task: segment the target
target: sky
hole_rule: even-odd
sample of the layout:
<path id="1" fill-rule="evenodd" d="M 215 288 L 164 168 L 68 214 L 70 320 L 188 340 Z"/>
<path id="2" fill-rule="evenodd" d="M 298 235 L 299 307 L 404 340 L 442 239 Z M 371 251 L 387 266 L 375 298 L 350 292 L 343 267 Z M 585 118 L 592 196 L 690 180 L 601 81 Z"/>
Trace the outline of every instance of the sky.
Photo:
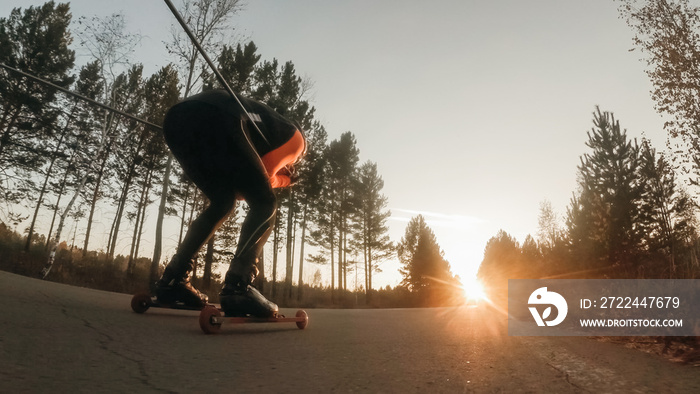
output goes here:
<path id="1" fill-rule="evenodd" d="M 392 240 L 399 242 L 411 217 L 422 214 L 433 231 L 453 271 L 464 279 L 474 277 L 488 240 L 502 229 L 522 243 L 528 234 L 536 236 L 540 203 L 547 199 L 562 219 L 575 188 L 579 158 L 589 150 L 585 145 L 596 106 L 613 113 L 631 138 L 647 137 L 660 152 L 666 148 L 662 117 L 655 112 L 641 52 L 632 50 L 632 31 L 618 15 L 616 2 L 608 0 L 485 0 L 389 1 L 271 0 L 249 1 L 231 21 L 231 36 L 244 42 L 253 39 L 263 60 L 293 61 L 298 74 L 314 82 L 308 98 L 332 141 L 348 130 L 356 136 L 361 162 L 376 161 L 392 214 L 389 223 Z M 75 0 L 70 2 L 74 20 L 81 16 L 101 16 L 123 11 L 129 29 L 144 36 L 132 59 L 143 64 L 148 76 L 170 61 L 163 42 L 170 39 L 175 20 L 162 0 Z M 383 263 L 382 273 L 375 276 L 374 284 L 395 286 L 401 281 L 396 261 Z M 44 4 L 34 0 L 1 0 L 0 16 L 7 16 L 12 8 Z M 90 60 L 80 50 L 78 64 Z"/>

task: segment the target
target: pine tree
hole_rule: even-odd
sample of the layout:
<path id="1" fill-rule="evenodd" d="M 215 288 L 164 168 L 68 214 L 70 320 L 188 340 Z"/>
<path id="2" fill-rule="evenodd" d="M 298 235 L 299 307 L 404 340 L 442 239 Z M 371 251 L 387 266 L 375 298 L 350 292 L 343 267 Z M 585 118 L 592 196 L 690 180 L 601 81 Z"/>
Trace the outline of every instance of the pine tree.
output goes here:
<path id="1" fill-rule="evenodd" d="M 587 257 L 587 265 L 579 268 L 597 268 L 617 266 L 627 267 L 636 262 L 635 256 L 641 241 L 641 236 L 636 225 L 638 218 L 637 206 L 640 196 L 640 189 L 637 174 L 639 155 L 639 149 L 635 141 L 630 141 L 612 114 L 596 108 L 593 121 L 594 127 L 588 134 L 589 139 L 586 144 L 593 152 L 582 155 L 578 171 L 580 193 L 572 199 L 567 221 L 569 238 L 575 255 Z"/>
<path id="2" fill-rule="evenodd" d="M 450 303 L 455 291 L 458 287 L 458 282 L 451 272 L 449 264 L 444 258 L 433 231 L 427 225 L 422 215 L 420 215 L 411 219 L 407 226 L 405 234 L 398 245 L 397 249 L 399 260 L 402 265 L 400 272 L 403 277 L 401 284 L 414 294 L 416 304 L 422 306 L 436 306 Z"/>
<path id="3" fill-rule="evenodd" d="M 366 301 L 370 302 L 372 286 L 372 273 L 379 270 L 378 263 L 391 257 L 395 249 L 389 238 L 387 221 L 391 214 L 387 207 L 388 199 L 381 192 L 385 183 L 378 173 L 377 164 L 368 161 L 359 168 L 355 192 L 355 203 L 357 211 L 357 218 L 354 238 L 358 248 L 362 253 L 364 264 Z"/>
<path id="4" fill-rule="evenodd" d="M 124 128 L 118 128 L 121 132 L 117 135 L 116 146 L 121 154 L 115 156 L 113 164 L 115 169 L 120 190 L 115 201 L 117 209 L 111 231 L 107 257 L 113 258 L 117 244 L 122 221 L 126 213 L 129 198 L 132 194 L 134 185 L 138 175 L 138 171 L 143 159 L 142 155 L 147 139 L 147 134 L 144 127 L 133 121 L 125 122 Z M 118 108 L 125 112 L 135 114 L 140 112 L 144 101 L 143 82 L 143 65 L 133 65 L 129 71 L 118 76 L 113 86 L 115 91 L 113 95 Z"/>
<path id="5" fill-rule="evenodd" d="M 56 100 L 56 90 L 24 78 L 18 78 L 3 69 L 0 73 L 6 74 L 0 81 L 0 201 L 15 203 L 28 200 L 33 188 L 30 174 L 43 165 L 45 151 L 52 149 L 41 146 L 53 132 L 52 125 L 56 123 L 59 112 L 52 103 Z M 67 73 L 74 65 L 75 53 L 69 47 L 73 39 L 68 29 L 71 19 L 68 4 L 56 4 L 50 1 L 41 6 L 27 8 L 23 11 L 19 8 L 14 8 L 8 18 L 0 18 L 0 62 L 50 81 L 62 87 L 68 87 L 75 79 Z"/>
<path id="6" fill-rule="evenodd" d="M 489 298 L 493 301 L 502 302 L 506 297 L 508 286 L 507 280 L 510 278 L 516 279 L 522 260 L 522 255 L 520 246 L 516 239 L 503 230 L 500 230 L 494 237 L 490 238 L 485 247 L 484 256 L 477 273 L 477 277 L 484 285 L 489 294 Z"/>
<path id="7" fill-rule="evenodd" d="M 315 228 L 312 232 L 313 244 L 324 249 L 320 254 L 316 256 L 319 260 L 329 257 L 331 279 L 330 284 L 332 301 L 336 300 L 336 289 L 343 289 L 344 269 L 347 243 L 350 227 L 349 227 L 353 204 L 351 204 L 353 180 L 359 155 L 354 135 L 350 132 L 344 132 L 340 138 L 330 142 L 323 151 L 325 155 L 317 163 L 316 174 L 321 176 L 317 179 L 321 183 L 313 183 L 312 187 L 322 186 L 319 197 L 313 204 L 317 216 Z"/>
<path id="8" fill-rule="evenodd" d="M 672 278 L 677 277 L 677 265 L 676 261 L 677 249 L 683 246 L 682 237 L 677 233 L 676 229 L 689 227 L 688 214 L 683 211 L 690 206 L 687 201 L 687 195 L 677 190 L 674 172 L 664 155 L 658 155 L 648 140 L 644 140 L 641 147 L 639 173 L 641 188 L 641 197 L 638 205 L 640 230 L 644 236 L 644 250 L 649 256 L 648 274 L 654 277 L 663 277 Z M 658 264 L 666 259 L 667 265 Z M 658 271 L 664 271 L 667 273 L 659 275 Z"/>
<path id="9" fill-rule="evenodd" d="M 45 197 L 52 189 L 51 180 L 55 183 L 70 162 L 67 158 L 72 156 L 71 147 L 81 146 L 85 152 L 90 145 L 89 132 L 94 124 L 94 108 L 83 100 L 73 97 L 67 97 L 59 101 L 66 106 L 66 111 L 61 111 L 62 115 L 56 123 L 60 126 L 46 142 L 51 144 L 51 150 L 46 152 L 47 166 L 43 174 L 44 179 L 40 188 L 35 193 L 39 193 L 28 231 L 25 247 L 25 251 L 29 251 L 40 209 L 44 204 Z M 103 87 L 96 73 L 96 63 L 90 63 L 81 68 L 76 86 L 77 92 L 89 98 L 95 99 L 100 93 Z M 86 235 L 89 236 L 89 227 Z"/>
<path id="10" fill-rule="evenodd" d="M 234 91 L 243 95 L 249 96 L 254 83 L 253 76 L 257 65 L 261 57 L 257 52 L 257 47 L 251 40 L 243 48 L 239 42 L 235 50 L 228 45 L 224 45 L 217 59 L 218 67 L 221 74 Z M 214 88 L 223 88 L 216 79 L 212 72 L 204 72 L 204 89 L 207 90 Z"/>
<path id="11" fill-rule="evenodd" d="M 350 220 L 355 211 L 352 202 L 352 187 L 356 173 L 356 167 L 359 160 L 359 151 L 356 146 L 355 136 L 350 132 L 344 132 L 340 138 L 331 142 L 328 149 L 329 177 L 329 186 L 333 189 L 330 209 L 330 213 L 334 219 L 337 236 L 336 240 L 337 250 L 337 267 L 338 289 L 346 290 L 347 258 L 348 247 L 347 243 L 350 232 Z"/>
<path id="12" fill-rule="evenodd" d="M 324 127 L 320 123 L 316 121 L 306 134 L 307 150 L 306 155 L 298 170 L 300 177 L 300 181 L 298 185 L 299 195 L 299 203 L 301 207 L 301 228 L 299 262 L 298 291 L 297 297 L 300 301 L 302 296 L 305 255 L 305 248 L 307 241 L 313 243 L 313 237 L 309 237 L 307 234 L 311 235 L 311 223 L 316 222 L 319 217 L 319 211 L 317 208 L 318 200 L 324 188 L 325 176 L 324 176 L 327 165 L 327 156 L 326 152 L 327 144 L 327 133 Z"/>

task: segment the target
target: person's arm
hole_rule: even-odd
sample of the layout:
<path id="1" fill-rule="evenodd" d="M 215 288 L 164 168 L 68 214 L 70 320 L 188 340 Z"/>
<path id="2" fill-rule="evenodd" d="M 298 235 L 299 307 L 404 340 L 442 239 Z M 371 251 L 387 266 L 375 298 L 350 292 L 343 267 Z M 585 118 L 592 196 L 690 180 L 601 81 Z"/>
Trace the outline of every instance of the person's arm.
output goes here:
<path id="1" fill-rule="evenodd" d="M 301 132 L 297 131 L 292 138 L 283 145 L 262 157 L 263 163 L 269 175 L 269 178 L 272 188 L 281 188 L 289 186 L 293 183 L 292 180 L 293 174 L 288 167 L 297 161 L 304 151 L 305 143 Z"/>
<path id="2" fill-rule="evenodd" d="M 270 177 L 270 183 L 272 188 L 282 188 L 290 186 L 291 182 L 291 180 L 288 176 L 284 175 L 277 174 Z"/>

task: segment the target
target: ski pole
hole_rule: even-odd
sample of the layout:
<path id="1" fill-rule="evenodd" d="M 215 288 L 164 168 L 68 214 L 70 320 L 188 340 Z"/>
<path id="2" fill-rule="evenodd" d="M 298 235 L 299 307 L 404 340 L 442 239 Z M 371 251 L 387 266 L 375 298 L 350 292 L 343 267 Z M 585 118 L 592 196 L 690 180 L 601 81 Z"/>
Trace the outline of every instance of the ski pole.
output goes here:
<path id="1" fill-rule="evenodd" d="M 0 67 L 4 68 L 7 70 L 54 88 L 69 95 L 76 97 L 102 108 L 149 126 L 162 130 L 162 126 L 160 126 L 132 115 L 96 101 L 85 96 L 62 87 L 41 78 L 19 70 L 0 62 Z"/>

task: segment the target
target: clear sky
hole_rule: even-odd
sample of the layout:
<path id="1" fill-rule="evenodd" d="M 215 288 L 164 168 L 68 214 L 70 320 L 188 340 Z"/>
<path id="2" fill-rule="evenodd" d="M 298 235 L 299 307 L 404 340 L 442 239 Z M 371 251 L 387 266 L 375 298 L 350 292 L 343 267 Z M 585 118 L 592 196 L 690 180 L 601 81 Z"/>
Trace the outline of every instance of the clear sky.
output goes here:
<path id="1" fill-rule="evenodd" d="M 649 92 L 651 87 L 638 51 L 632 51 L 632 34 L 611 0 L 518 0 L 382 1 L 279 0 L 273 1 L 249 1 L 232 22 L 237 37 L 255 42 L 264 60 L 293 61 L 299 74 L 315 82 L 310 100 L 333 140 L 346 130 L 355 133 L 362 159 L 377 162 L 392 212 L 391 237 L 398 243 L 410 218 L 420 213 L 426 217 L 455 273 L 465 278 L 475 275 L 487 241 L 501 228 L 522 242 L 527 234 L 536 235 L 540 201 L 549 200 L 562 218 L 576 185 L 577 163 L 584 152 L 595 105 L 614 113 L 631 138 L 646 136 L 658 150 L 664 150 L 666 137 L 662 129 L 663 119 L 654 111 Z M 143 63 L 149 75 L 170 61 L 162 41 L 168 41 L 173 18 L 162 0 L 75 0 L 71 2 L 74 18 L 123 11 L 132 30 L 145 36 L 132 60 Z M 386 263 L 374 283 L 393 286 L 399 282 L 398 264 Z M 0 15 L 7 16 L 13 7 L 43 4 L 34 0 L 0 1 Z"/>

